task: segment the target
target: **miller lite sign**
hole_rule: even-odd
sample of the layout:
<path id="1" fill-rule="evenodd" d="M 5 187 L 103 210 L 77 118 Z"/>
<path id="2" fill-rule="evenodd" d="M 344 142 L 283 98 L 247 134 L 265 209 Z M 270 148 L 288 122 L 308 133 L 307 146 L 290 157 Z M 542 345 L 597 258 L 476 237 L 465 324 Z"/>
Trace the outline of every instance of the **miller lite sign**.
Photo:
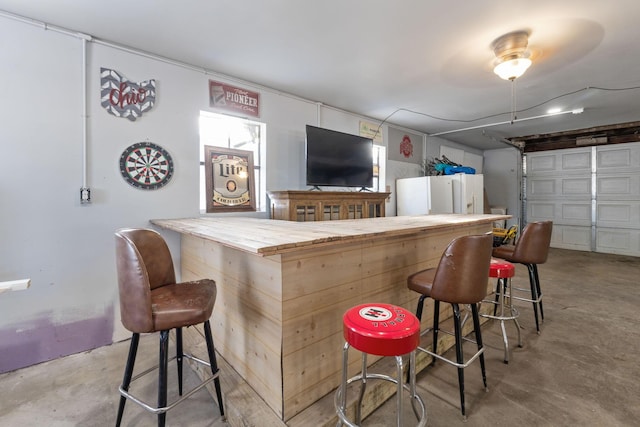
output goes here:
<path id="1" fill-rule="evenodd" d="M 251 199 L 251 195 L 249 189 L 249 173 L 247 159 L 242 157 L 226 154 L 220 154 L 212 157 L 213 171 L 214 175 L 213 202 L 223 206 L 231 206 L 244 205 L 248 204 Z"/>
<path id="2" fill-rule="evenodd" d="M 240 211 L 255 211 L 256 207 L 254 179 L 253 153 L 249 151 L 210 146 L 205 146 L 205 176 L 206 182 L 207 212 Z"/>

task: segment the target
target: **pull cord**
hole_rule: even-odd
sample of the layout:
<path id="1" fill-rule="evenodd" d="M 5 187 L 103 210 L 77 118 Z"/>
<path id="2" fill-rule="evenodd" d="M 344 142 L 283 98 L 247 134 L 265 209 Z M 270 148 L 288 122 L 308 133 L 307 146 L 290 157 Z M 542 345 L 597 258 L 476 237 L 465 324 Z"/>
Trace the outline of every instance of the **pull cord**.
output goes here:
<path id="1" fill-rule="evenodd" d="M 510 78 L 511 84 L 511 124 L 512 124 L 517 120 L 516 109 L 516 87 L 515 78 Z"/>

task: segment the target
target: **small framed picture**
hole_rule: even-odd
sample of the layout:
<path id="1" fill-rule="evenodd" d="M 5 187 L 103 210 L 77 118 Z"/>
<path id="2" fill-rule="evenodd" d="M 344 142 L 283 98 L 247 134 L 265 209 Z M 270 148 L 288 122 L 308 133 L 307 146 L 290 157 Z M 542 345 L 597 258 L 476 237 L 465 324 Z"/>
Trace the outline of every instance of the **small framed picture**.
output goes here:
<path id="1" fill-rule="evenodd" d="M 204 150 L 206 182 L 206 213 L 225 212 L 256 211 L 254 176 L 253 153 L 249 151 L 239 150 L 210 146 L 205 146 Z"/>

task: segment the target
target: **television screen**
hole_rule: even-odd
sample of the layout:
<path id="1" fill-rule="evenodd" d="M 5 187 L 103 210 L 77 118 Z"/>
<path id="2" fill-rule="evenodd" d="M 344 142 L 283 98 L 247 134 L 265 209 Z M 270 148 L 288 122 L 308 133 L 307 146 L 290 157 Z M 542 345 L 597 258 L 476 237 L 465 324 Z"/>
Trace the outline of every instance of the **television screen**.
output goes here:
<path id="1" fill-rule="evenodd" d="M 306 185 L 318 186 L 373 187 L 373 143 L 372 139 L 308 125 L 306 125 Z"/>

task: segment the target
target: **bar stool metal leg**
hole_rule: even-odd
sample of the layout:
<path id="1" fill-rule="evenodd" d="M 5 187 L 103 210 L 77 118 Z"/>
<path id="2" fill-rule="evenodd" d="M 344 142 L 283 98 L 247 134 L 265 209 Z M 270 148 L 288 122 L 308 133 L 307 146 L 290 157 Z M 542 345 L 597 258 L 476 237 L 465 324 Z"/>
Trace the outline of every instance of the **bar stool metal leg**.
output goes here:
<path id="1" fill-rule="evenodd" d="M 350 346 L 348 342 L 345 342 L 343 346 L 343 358 L 342 375 L 341 384 L 338 390 L 336 397 L 340 396 L 339 397 L 339 401 L 338 406 L 340 412 L 344 413 L 346 409 L 346 400 L 348 368 L 348 351 Z M 336 427 L 340 427 L 343 423 L 339 417 Z"/>
<path id="2" fill-rule="evenodd" d="M 437 299 L 433 301 L 434 306 L 433 323 L 433 335 L 432 352 L 437 354 L 438 335 L 439 329 L 439 321 L 440 303 Z M 436 358 L 432 358 L 432 364 L 435 364 Z"/>
<path id="3" fill-rule="evenodd" d="M 158 427 L 164 427 L 166 422 L 167 391 L 167 381 L 168 359 L 169 330 L 164 330 L 160 332 L 159 366 L 159 376 L 158 399 L 158 408 L 160 411 L 158 414 Z"/>
<path id="4" fill-rule="evenodd" d="M 133 333 L 131 340 L 130 347 L 126 364 L 124 376 L 121 388 L 125 391 L 128 391 L 132 379 L 132 375 L 135 363 L 139 341 L 139 333 Z M 118 413 L 117 414 L 116 427 L 120 426 L 127 398 L 123 395 L 121 395 L 119 403 Z"/>
<path id="5" fill-rule="evenodd" d="M 218 404 L 222 420 L 226 420 L 223 403 L 222 396 L 220 381 L 219 376 L 219 369 L 217 363 L 210 325 L 210 321 L 208 320 L 204 322 L 205 341 L 206 341 L 209 359 L 209 363 L 211 371 L 213 376 L 215 376 L 214 383 Z"/>
<path id="6" fill-rule="evenodd" d="M 362 363 L 361 370 L 361 376 L 360 380 L 361 384 L 359 396 L 358 403 L 356 407 L 356 414 L 355 416 L 356 420 L 356 424 L 360 425 L 362 421 L 361 411 L 362 407 L 362 403 L 366 389 L 367 385 L 367 380 L 368 376 L 367 369 L 367 354 L 362 352 L 361 359 Z"/>
<path id="7" fill-rule="evenodd" d="M 542 300 L 542 292 L 541 290 L 539 277 L 538 273 L 537 264 L 533 264 L 533 266 L 535 281 L 537 293 L 537 297 L 540 310 L 541 320 L 543 323 L 544 321 L 544 316 Z"/>
<path id="8" fill-rule="evenodd" d="M 531 291 L 531 298 L 533 306 L 535 320 L 536 328 L 538 334 L 540 333 L 538 311 L 538 301 L 537 287 L 535 283 L 535 275 L 534 270 L 532 264 L 527 264 L 529 274 Z"/>
<path id="9" fill-rule="evenodd" d="M 416 351 L 410 353 L 409 367 L 408 368 L 410 377 L 409 384 L 409 388 L 411 399 L 412 408 L 415 415 L 417 419 L 421 419 L 421 414 L 425 414 L 425 409 L 424 404 L 417 394 L 416 389 L 416 384 L 415 377 L 416 379 L 415 365 Z M 416 408 L 416 404 L 421 406 Z"/>
<path id="10" fill-rule="evenodd" d="M 464 368 L 462 365 L 464 364 L 462 346 L 461 315 L 458 304 L 452 304 L 454 313 L 454 327 L 455 345 L 457 368 L 458 374 L 461 409 L 463 418 L 466 420 L 464 392 Z"/>
<path id="11" fill-rule="evenodd" d="M 479 358 L 484 387 L 485 387 L 485 391 L 488 391 L 485 364 L 484 353 L 482 352 L 483 346 L 482 337 L 480 331 L 480 323 L 479 319 L 478 308 L 476 304 L 471 304 L 472 315 L 474 324 L 474 328 L 477 347 L 479 354 Z"/>
<path id="12" fill-rule="evenodd" d="M 175 328 L 176 340 L 176 358 L 178 378 L 179 396 L 182 396 L 183 390 L 183 357 L 182 334 L 182 328 Z"/>
<path id="13" fill-rule="evenodd" d="M 397 389 L 396 393 L 397 401 L 397 426 L 403 426 L 403 393 L 403 385 L 402 381 L 403 365 L 403 360 L 401 356 L 395 356 L 397 371 L 397 376 L 396 374 L 397 382 Z"/>
<path id="14" fill-rule="evenodd" d="M 500 302 L 500 295 L 502 295 L 504 291 L 505 293 L 506 291 L 506 283 L 504 284 L 504 288 L 502 288 L 503 284 L 502 279 L 498 279 L 496 284 L 495 297 L 493 312 L 493 316 L 497 316 L 497 312 L 498 306 Z"/>
<path id="15" fill-rule="evenodd" d="M 500 324 L 503 336 L 504 350 L 504 362 L 506 365 L 509 361 L 508 348 L 508 340 L 506 331 L 505 320 L 511 319 L 514 321 L 516 328 L 518 340 L 518 347 L 522 347 L 520 327 L 517 318 L 519 314 L 516 309 L 512 305 L 512 287 L 506 283 L 508 279 L 504 278 L 499 280 L 505 282 L 503 294 L 501 295 L 500 308 L 501 311 L 500 316 Z M 505 316 L 505 306 L 509 307 L 509 314 Z M 508 295 L 504 294 L 508 291 Z M 510 301 L 507 303 L 507 299 Z"/>

